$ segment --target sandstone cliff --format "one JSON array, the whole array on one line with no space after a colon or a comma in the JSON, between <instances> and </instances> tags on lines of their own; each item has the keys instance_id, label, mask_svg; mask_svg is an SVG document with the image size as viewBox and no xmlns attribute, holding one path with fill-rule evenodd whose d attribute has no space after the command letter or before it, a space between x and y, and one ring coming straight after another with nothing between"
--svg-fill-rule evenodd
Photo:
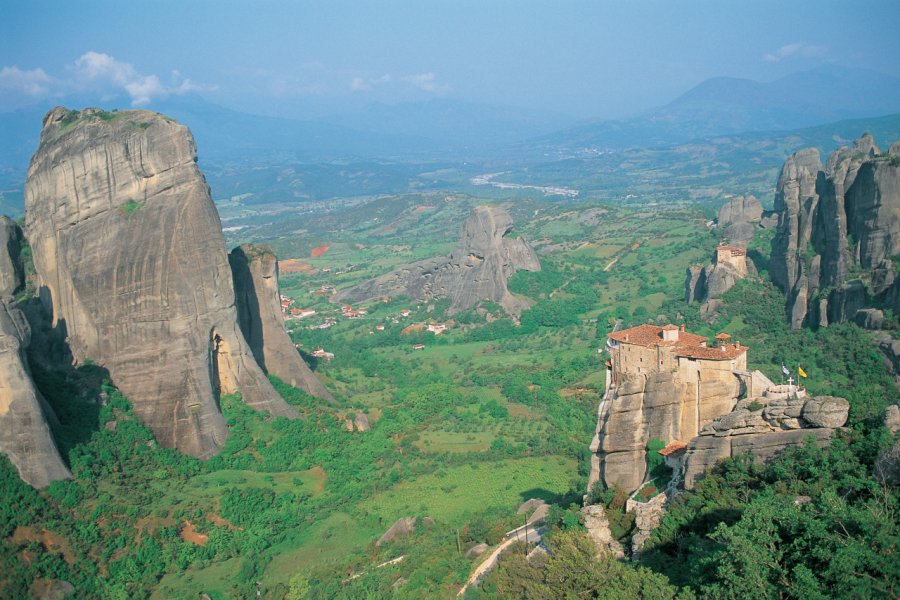
<instances>
[{"instance_id":1,"label":"sandstone cliff","mask_svg":"<svg viewBox=\"0 0 900 600\"><path fill-rule=\"evenodd\" d=\"M720 245L717 250L712 262L706 266L694 265L687 268L685 286L685 300L688 304L694 301L706 302L712 299L719 298L734 286L738 281L747 277L756 277L758 273L752 260L747 256L742 247Z\"/></svg>"},{"instance_id":2,"label":"sandstone cliff","mask_svg":"<svg viewBox=\"0 0 900 600\"><path fill-rule=\"evenodd\" d=\"M5 216L0 216L0 297L6 297L14 294L24 286L24 273L20 258L20 249L23 238L22 232L17 223Z\"/></svg>"},{"instance_id":3,"label":"sandstone cliff","mask_svg":"<svg viewBox=\"0 0 900 600\"><path fill-rule=\"evenodd\" d=\"M900 308L900 285L896 285L894 258L900 251L900 152L881 153L870 135L864 135L850 148L841 148L832 153L823 167L816 149L803 150L789 157L783 166L776 190L775 208L778 215L778 229L773 241L769 270L774 281L785 293L788 314L792 327L798 328L805 324L820 325L856 319L857 310L884 302L887 306Z\"/></svg>"},{"instance_id":4,"label":"sandstone cliff","mask_svg":"<svg viewBox=\"0 0 900 600\"><path fill-rule=\"evenodd\" d=\"M71 477L59 454L50 432L47 417L54 418L49 407L34 386L24 353L30 339L30 329L22 312L11 305L11 298L0 302L0 452L6 455L17 469L22 480L35 487L43 487L56 480Z\"/></svg>"},{"instance_id":5,"label":"sandstone cliff","mask_svg":"<svg viewBox=\"0 0 900 600\"><path fill-rule=\"evenodd\" d=\"M802 444L811 436L820 447L828 444L835 429L843 426L848 417L849 403L845 399L825 396L809 399L778 391L779 385L762 397L748 399L740 401L733 411L719 417L702 429L699 435L690 441L684 458L683 475L684 486L688 489L692 488L699 477L721 460L747 452L751 453L756 461L761 462L768 460L786 447Z\"/></svg>"},{"instance_id":6,"label":"sandstone cliff","mask_svg":"<svg viewBox=\"0 0 900 600\"><path fill-rule=\"evenodd\" d=\"M498 207L481 206L474 208L461 228L459 244L449 256L424 260L341 292L335 298L340 301L356 302L384 296L406 296L418 300L451 298L450 313L470 308L481 301L490 300L496 302L510 314L517 315L530 305L526 300L513 296L507 289L507 279L518 270L539 271L540 264L535 253L525 240L506 237L513 227L512 220L506 211Z\"/></svg>"},{"instance_id":7,"label":"sandstone cliff","mask_svg":"<svg viewBox=\"0 0 900 600\"><path fill-rule=\"evenodd\" d=\"M763 208L760 202L752 195L745 196L737 196L731 199L720 208L718 214L718 227L723 228L736 223L757 223L761 220L763 212Z\"/></svg>"},{"instance_id":8,"label":"sandstone cliff","mask_svg":"<svg viewBox=\"0 0 900 600\"><path fill-rule=\"evenodd\" d=\"M280 303L277 259L270 246L244 245L232 250L228 257L234 281L237 310L241 329L257 361L265 371L314 396L332 401L333 397L315 376L301 357L285 330Z\"/></svg>"},{"instance_id":9,"label":"sandstone cliff","mask_svg":"<svg viewBox=\"0 0 900 600\"><path fill-rule=\"evenodd\" d=\"M150 111L104 112L94 108L78 112L56 107L45 116L40 145L30 164L25 191L26 225L43 299L51 306L54 325L64 329L75 361L94 360L108 369L114 382L134 405L135 412L151 428L160 444L203 458L217 453L228 432L216 398L219 393L240 392L246 404L274 415L293 416L297 413L278 396L253 358L237 322L233 286L218 215L196 161L195 142L186 127Z\"/></svg>"},{"instance_id":10,"label":"sandstone cliff","mask_svg":"<svg viewBox=\"0 0 900 600\"><path fill-rule=\"evenodd\" d=\"M708 378L699 386L691 386L679 380L670 372L655 372L631 378L622 383L608 404L608 410L598 418L597 430L591 449L598 457L599 475L608 486L617 486L629 492L636 490L644 480L646 473L646 448L650 440L687 440L697 435L700 429L718 416L731 410L737 401L742 389L741 380L729 371L708 372Z\"/></svg>"}]
</instances>

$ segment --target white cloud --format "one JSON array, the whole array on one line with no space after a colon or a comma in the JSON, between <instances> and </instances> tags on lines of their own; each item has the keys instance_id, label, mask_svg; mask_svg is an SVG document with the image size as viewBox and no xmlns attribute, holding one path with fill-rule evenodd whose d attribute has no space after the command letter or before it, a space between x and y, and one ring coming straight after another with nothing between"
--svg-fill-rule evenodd
<instances>
[{"instance_id":1,"label":"white cloud","mask_svg":"<svg viewBox=\"0 0 900 600\"><path fill-rule=\"evenodd\" d=\"M4 67L0 70L0 89L6 92L23 94L36 97L47 95L55 81L44 70L40 68L29 70L21 70L16 65Z\"/></svg>"},{"instance_id":2,"label":"white cloud","mask_svg":"<svg viewBox=\"0 0 900 600\"><path fill-rule=\"evenodd\" d=\"M350 84L351 91L370 91L376 87L385 85L391 83L395 79L389 74L385 74L374 78L366 78L358 76L353 77Z\"/></svg>"},{"instance_id":3,"label":"white cloud","mask_svg":"<svg viewBox=\"0 0 900 600\"><path fill-rule=\"evenodd\" d=\"M122 90L128 94L134 106L146 105L156 98L165 97L209 88L195 84L182 76L176 69L171 72L171 85L163 84L157 75L142 75L129 63L120 61L107 54L89 51L77 59L74 64L75 84L81 87Z\"/></svg>"},{"instance_id":4,"label":"white cloud","mask_svg":"<svg viewBox=\"0 0 900 600\"><path fill-rule=\"evenodd\" d=\"M792 58L818 58L824 56L826 52L826 48L822 46L812 45L799 42L795 42L782 46L773 52L767 53L763 55L763 60L770 62L778 62Z\"/></svg>"},{"instance_id":5,"label":"white cloud","mask_svg":"<svg viewBox=\"0 0 900 600\"><path fill-rule=\"evenodd\" d=\"M377 88L393 84L413 88L430 93L439 94L447 91L449 86L439 83L435 74L431 72L396 76L389 74L374 77L354 76L350 82L350 89L355 92L369 92Z\"/></svg>"},{"instance_id":6,"label":"white cloud","mask_svg":"<svg viewBox=\"0 0 900 600\"><path fill-rule=\"evenodd\" d=\"M402 79L417 88L427 92L436 93L446 91L447 86L438 83L435 74L431 72L426 73L416 74L402 77Z\"/></svg>"}]
</instances>

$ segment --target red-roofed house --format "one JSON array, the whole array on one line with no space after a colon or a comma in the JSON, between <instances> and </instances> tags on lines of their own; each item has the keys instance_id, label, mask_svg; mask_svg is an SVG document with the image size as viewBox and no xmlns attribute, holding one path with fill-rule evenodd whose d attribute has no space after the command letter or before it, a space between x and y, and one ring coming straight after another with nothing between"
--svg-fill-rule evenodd
<instances>
[{"instance_id":1,"label":"red-roofed house","mask_svg":"<svg viewBox=\"0 0 900 600\"><path fill-rule=\"evenodd\" d=\"M615 402L621 386L625 395L624 387L631 381L642 390L652 376L671 374L676 396L672 398L676 406L680 437L689 438L697 435L702 427L717 417L731 410L747 384L747 347L720 339L717 347L709 347L707 338L685 331L683 326L667 325L662 327L646 324L608 334L606 348L611 356L607 370L608 391Z\"/></svg>"},{"instance_id":2,"label":"red-roofed house","mask_svg":"<svg viewBox=\"0 0 900 600\"><path fill-rule=\"evenodd\" d=\"M667 325L662 327L646 324L608 334L607 346L611 357L611 385L618 385L630 375L638 375L663 371L676 371L682 374L693 372L698 373L705 369L735 371L746 371L746 346L724 343L715 348L708 347L708 338L685 331L683 326Z\"/></svg>"}]
</instances>

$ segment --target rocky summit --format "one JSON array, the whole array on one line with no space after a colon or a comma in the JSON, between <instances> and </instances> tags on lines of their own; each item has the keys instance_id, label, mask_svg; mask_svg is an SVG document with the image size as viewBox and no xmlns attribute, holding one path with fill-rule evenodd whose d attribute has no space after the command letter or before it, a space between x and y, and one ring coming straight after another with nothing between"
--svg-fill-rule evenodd
<instances>
[{"instance_id":1,"label":"rocky summit","mask_svg":"<svg viewBox=\"0 0 900 600\"><path fill-rule=\"evenodd\" d=\"M882 153L868 134L858 139L851 148L841 148L832 153L823 167L817 149L808 149L795 153L784 164L777 184L775 207L778 217L778 230L773 242L769 270L773 279L785 293L788 316L794 329L807 324L824 326L830 323L866 319L858 312L876 304L897 310L900 306L900 283L896 282L894 259L900 252L900 145L894 144L888 152Z\"/></svg>"},{"instance_id":2,"label":"rocky summit","mask_svg":"<svg viewBox=\"0 0 900 600\"><path fill-rule=\"evenodd\" d=\"M42 299L52 311L54 326L65 332L75 362L93 361L108 369L113 382L131 401L137 414L153 431L159 443L201 458L215 455L227 436L226 424L218 406L218 394L240 392L244 403L277 416L296 416L296 412L279 397L254 358L238 324L234 292L220 221L204 178L197 165L195 142L187 128L164 116L148 111L105 112L95 108L74 112L58 106L44 117L40 146L31 161L25 190L26 234L32 244L34 264Z\"/></svg>"},{"instance_id":3,"label":"rocky summit","mask_svg":"<svg viewBox=\"0 0 900 600\"><path fill-rule=\"evenodd\" d=\"M284 328L278 281L278 260L270 246L245 244L233 250L228 256L233 275L240 327L257 361L265 371L310 394L330 401L334 400L330 393L315 376L299 354Z\"/></svg>"},{"instance_id":4,"label":"rocky summit","mask_svg":"<svg viewBox=\"0 0 900 600\"><path fill-rule=\"evenodd\" d=\"M507 237L513 227L512 219L503 208L490 206L480 206L473 209L460 231L460 239L454 251L448 256L423 260L346 290L337 295L338 300L356 302L386 296L406 296L418 300L451 298L450 313L470 308L482 301L496 301L508 314L517 315L531 304L527 301L511 294L507 287L507 279L519 270L540 271L540 264L534 251L525 239Z\"/></svg>"}]
</instances>

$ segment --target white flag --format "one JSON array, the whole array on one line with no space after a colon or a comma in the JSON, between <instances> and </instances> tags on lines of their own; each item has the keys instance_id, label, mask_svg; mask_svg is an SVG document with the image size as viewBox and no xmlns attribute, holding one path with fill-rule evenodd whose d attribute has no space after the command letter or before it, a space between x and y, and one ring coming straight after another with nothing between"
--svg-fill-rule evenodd
<instances>
[{"instance_id":1,"label":"white flag","mask_svg":"<svg viewBox=\"0 0 900 600\"><path fill-rule=\"evenodd\" d=\"M790 374L790 372L783 362L782 361L781 368L782 372L785 376L789 376Z\"/></svg>"}]
</instances>

